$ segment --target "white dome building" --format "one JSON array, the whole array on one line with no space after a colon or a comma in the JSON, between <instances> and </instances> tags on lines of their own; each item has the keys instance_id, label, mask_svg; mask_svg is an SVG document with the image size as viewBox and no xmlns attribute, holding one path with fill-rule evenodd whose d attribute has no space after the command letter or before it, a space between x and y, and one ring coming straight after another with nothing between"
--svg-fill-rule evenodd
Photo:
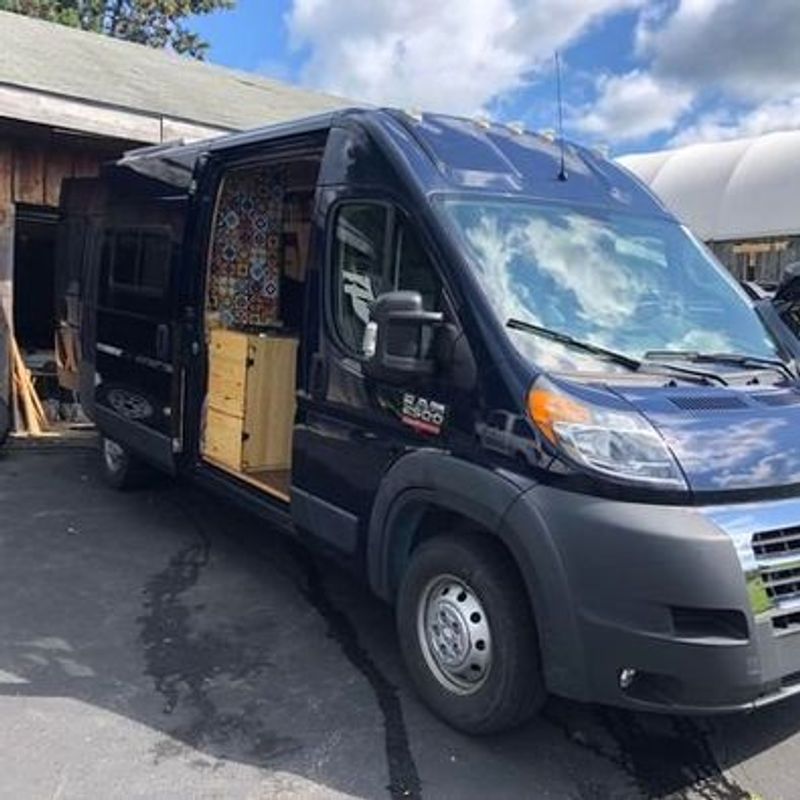
<instances>
[{"instance_id":1,"label":"white dome building","mask_svg":"<svg viewBox=\"0 0 800 800\"><path fill-rule=\"evenodd\" d=\"M772 132L756 137L722 142L697 144L673 150L623 156L617 159L652 189L669 208L712 248L715 253L740 280L756 280L767 285L778 282L784 265L800 260L800 130Z\"/></svg>"}]
</instances>

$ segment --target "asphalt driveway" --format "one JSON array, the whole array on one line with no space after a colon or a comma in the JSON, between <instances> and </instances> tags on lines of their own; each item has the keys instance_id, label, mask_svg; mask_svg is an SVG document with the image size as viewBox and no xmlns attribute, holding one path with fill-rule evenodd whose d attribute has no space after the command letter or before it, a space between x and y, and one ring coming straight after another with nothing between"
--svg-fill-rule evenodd
<instances>
[{"instance_id":1,"label":"asphalt driveway","mask_svg":"<svg viewBox=\"0 0 800 800\"><path fill-rule=\"evenodd\" d=\"M95 452L87 447L0 451L0 800L44 800L334 798L567 798L571 800L674 798L797 800L800 796L800 700L751 715L709 719L639 715L552 699L541 718L513 735L472 740L443 726L417 701L404 673L389 611L344 573L308 554L258 521L190 487L169 484L133 494L116 494L101 484Z\"/></svg>"}]
</instances>

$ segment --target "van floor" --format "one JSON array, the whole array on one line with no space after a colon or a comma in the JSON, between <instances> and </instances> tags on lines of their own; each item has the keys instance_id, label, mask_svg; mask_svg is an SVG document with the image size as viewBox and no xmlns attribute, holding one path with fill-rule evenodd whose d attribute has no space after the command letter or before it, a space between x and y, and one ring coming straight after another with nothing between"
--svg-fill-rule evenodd
<instances>
[{"instance_id":1,"label":"van floor","mask_svg":"<svg viewBox=\"0 0 800 800\"><path fill-rule=\"evenodd\" d=\"M255 487L288 503L290 499L291 470L271 470L247 472L238 471L233 468L205 455L204 460L213 466Z\"/></svg>"}]
</instances>

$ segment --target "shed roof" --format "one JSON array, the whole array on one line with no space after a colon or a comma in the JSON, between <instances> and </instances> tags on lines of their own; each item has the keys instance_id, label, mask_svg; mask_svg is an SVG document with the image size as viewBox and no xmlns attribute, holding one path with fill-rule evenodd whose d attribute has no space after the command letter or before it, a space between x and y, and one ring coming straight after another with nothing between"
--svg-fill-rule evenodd
<instances>
[{"instance_id":1,"label":"shed roof","mask_svg":"<svg viewBox=\"0 0 800 800\"><path fill-rule=\"evenodd\" d=\"M800 129L770 133L760 136L715 143L703 143L672 150L623 156L618 161L632 171L657 194L670 210L706 241L720 241L800 234Z\"/></svg>"},{"instance_id":2,"label":"shed roof","mask_svg":"<svg viewBox=\"0 0 800 800\"><path fill-rule=\"evenodd\" d=\"M64 99L76 100L107 109L117 109L194 124L219 131L238 130L299 117L352 104L340 98L288 85L262 76L241 72L194 60L177 54L7 12L0 12L0 88L17 88ZM0 116L13 116L4 105L0 94ZM19 113L15 105L13 115Z\"/></svg>"}]
</instances>

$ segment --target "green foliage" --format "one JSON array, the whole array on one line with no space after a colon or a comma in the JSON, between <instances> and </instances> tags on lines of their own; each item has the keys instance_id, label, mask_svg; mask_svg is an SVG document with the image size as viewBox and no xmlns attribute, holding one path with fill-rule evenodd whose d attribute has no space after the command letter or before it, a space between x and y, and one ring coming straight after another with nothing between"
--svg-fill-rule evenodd
<instances>
[{"instance_id":1,"label":"green foliage","mask_svg":"<svg viewBox=\"0 0 800 800\"><path fill-rule=\"evenodd\" d=\"M199 59L203 58L208 48L208 43L204 41L186 25L185 20L193 15L206 14L222 9L231 9L237 0L0 0L0 10L19 13L159 48L170 47L176 51Z\"/></svg>"}]
</instances>

